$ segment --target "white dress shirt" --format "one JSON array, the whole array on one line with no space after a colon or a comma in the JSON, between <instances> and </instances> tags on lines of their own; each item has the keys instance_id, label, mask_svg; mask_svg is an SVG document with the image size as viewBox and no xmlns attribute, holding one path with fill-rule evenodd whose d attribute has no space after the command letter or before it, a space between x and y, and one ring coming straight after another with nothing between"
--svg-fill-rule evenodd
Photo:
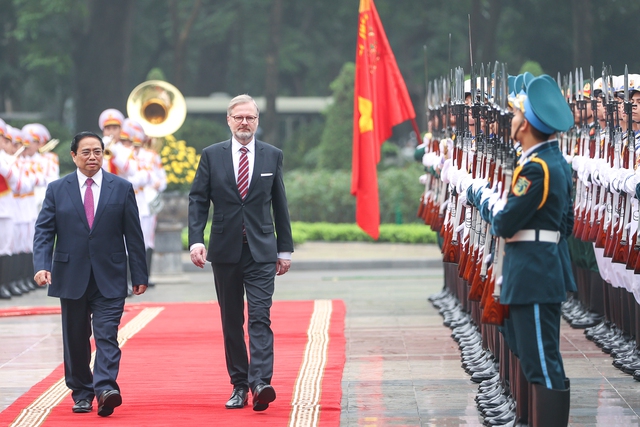
<instances>
[{"instance_id":1,"label":"white dress shirt","mask_svg":"<svg viewBox=\"0 0 640 427\"><path fill-rule=\"evenodd\" d=\"M100 195L100 191L102 183L103 175L101 168L92 178L94 182L91 187L93 193L94 207L94 217L97 210ZM89 177L85 176L78 168L77 172L80 189L80 192L83 204L84 204L86 190L87 188L86 181Z\"/></svg>"},{"instance_id":2,"label":"white dress shirt","mask_svg":"<svg viewBox=\"0 0 640 427\"><path fill-rule=\"evenodd\" d=\"M236 179L236 184L238 180L238 174L241 152L240 150L243 146L247 148L247 156L249 165L248 176L248 183L251 183L253 172L255 156L255 137L247 144L243 145L239 142L233 136L232 141L232 155L234 170L235 177Z\"/></svg>"}]
</instances>

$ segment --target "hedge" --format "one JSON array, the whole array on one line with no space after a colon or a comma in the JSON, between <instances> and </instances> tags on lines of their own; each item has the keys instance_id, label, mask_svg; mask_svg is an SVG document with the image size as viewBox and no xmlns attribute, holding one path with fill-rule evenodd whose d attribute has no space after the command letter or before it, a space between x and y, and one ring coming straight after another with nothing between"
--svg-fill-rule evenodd
<instances>
[{"instance_id":1,"label":"hedge","mask_svg":"<svg viewBox=\"0 0 640 427\"><path fill-rule=\"evenodd\" d=\"M356 224L350 223L334 224L336 223L308 223L295 221L291 223L294 243L299 244L309 241L338 241L342 242L365 241L373 242L374 240L362 231ZM414 223L416 224L381 224L378 242L407 243L436 243L436 235L429 227L422 224ZM183 249L188 250L188 229L184 228L182 234ZM208 223L204 233L205 245L209 244L210 223Z\"/></svg>"}]
</instances>

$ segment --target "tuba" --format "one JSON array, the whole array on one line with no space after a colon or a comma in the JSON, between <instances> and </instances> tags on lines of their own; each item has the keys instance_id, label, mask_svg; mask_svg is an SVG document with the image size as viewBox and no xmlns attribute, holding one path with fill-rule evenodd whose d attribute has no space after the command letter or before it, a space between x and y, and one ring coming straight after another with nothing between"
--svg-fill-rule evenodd
<instances>
[{"instance_id":1,"label":"tuba","mask_svg":"<svg viewBox=\"0 0 640 427\"><path fill-rule=\"evenodd\" d=\"M161 138L173 134L181 127L186 117L186 102L180 91L174 86L164 81L158 80L149 80L138 85L130 94L127 101L127 113L130 118L140 123L146 135L155 138ZM163 202L160 193L153 189L147 189L146 191L149 202L149 207L152 214L156 214L162 210ZM152 145L158 147L157 143Z\"/></svg>"},{"instance_id":2,"label":"tuba","mask_svg":"<svg viewBox=\"0 0 640 427\"><path fill-rule=\"evenodd\" d=\"M140 123L148 136L159 138L172 134L182 126L186 116L186 102L180 91L174 86L166 82L159 80L149 80L138 85L130 94L127 101L127 113L130 118Z\"/></svg>"}]
</instances>

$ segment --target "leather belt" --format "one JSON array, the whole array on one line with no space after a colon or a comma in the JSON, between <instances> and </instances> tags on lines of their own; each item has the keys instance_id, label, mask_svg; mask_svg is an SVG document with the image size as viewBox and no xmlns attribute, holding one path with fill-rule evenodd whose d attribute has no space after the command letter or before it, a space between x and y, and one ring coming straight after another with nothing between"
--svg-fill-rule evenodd
<instances>
[{"instance_id":1,"label":"leather belt","mask_svg":"<svg viewBox=\"0 0 640 427\"><path fill-rule=\"evenodd\" d=\"M559 231L541 230L527 229L518 231L513 237L505 239L507 243L520 242L545 242L557 244L559 242L561 235Z\"/></svg>"},{"instance_id":2,"label":"leather belt","mask_svg":"<svg viewBox=\"0 0 640 427\"><path fill-rule=\"evenodd\" d=\"M248 244L248 242L246 234L243 234L242 239L243 244Z\"/></svg>"}]
</instances>

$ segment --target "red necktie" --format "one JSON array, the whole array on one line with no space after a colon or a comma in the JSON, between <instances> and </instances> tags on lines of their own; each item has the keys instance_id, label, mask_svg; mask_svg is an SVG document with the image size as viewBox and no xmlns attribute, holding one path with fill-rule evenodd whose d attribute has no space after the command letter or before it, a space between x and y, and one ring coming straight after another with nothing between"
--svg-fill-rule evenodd
<instances>
[{"instance_id":1,"label":"red necktie","mask_svg":"<svg viewBox=\"0 0 640 427\"><path fill-rule=\"evenodd\" d=\"M91 186L94 182L90 177L86 181L86 187L84 201L84 208L88 223L90 229L92 227L94 219L94 201L93 192Z\"/></svg>"},{"instance_id":2,"label":"red necktie","mask_svg":"<svg viewBox=\"0 0 640 427\"><path fill-rule=\"evenodd\" d=\"M239 192L243 200L246 196L248 191L249 177L249 165L247 153L248 149L245 147L240 148L241 153L239 163L237 183Z\"/></svg>"}]
</instances>

